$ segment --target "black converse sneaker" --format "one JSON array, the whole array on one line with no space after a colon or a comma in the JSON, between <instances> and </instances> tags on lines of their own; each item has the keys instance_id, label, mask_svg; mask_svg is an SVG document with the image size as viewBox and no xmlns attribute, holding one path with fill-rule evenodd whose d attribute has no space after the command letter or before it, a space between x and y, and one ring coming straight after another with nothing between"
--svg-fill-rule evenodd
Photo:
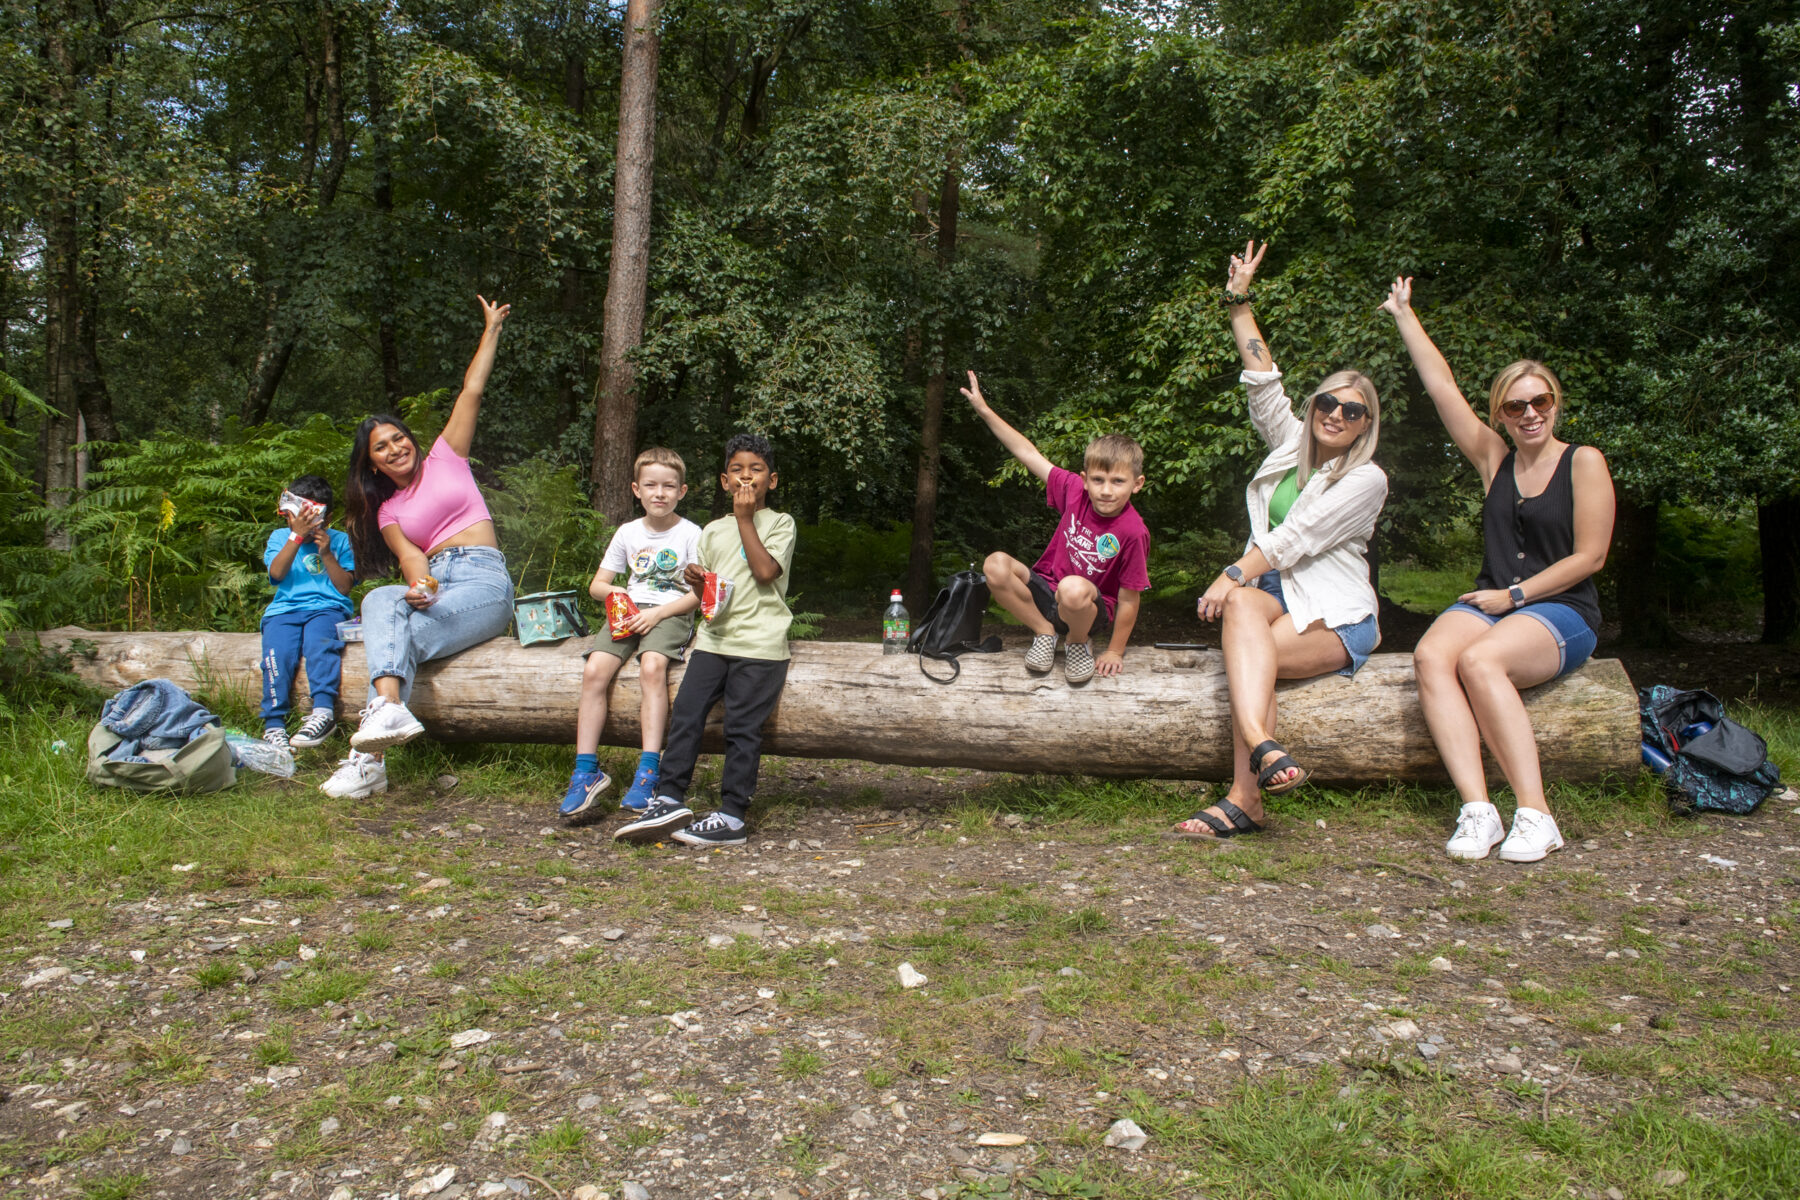
<instances>
[{"instance_id":1,"label":"black converse sneaker","mask_svg":"<svg viewBox=\"0 0 1800 1200\"><path fill-rule=\"evenodd\" d=\"M747 841L747 825L741 821L733 828L724 814L716 811L672 834L673 840L689 846L702 847L744 845Z\"/></svg>"},{"instance_id":2,"label":"black converse sneaker","mask_svg":"<svg viewBox=\"0 0 1800 1200\"><path fill-rule=\"evenodd\" d=\"M618 828L612 836L615 841L639 843L659 841L668 831L680 828L693 820L693 814L686 805L666 796L657 796L638 818Z\"/></svg>"},{"instance_id":3,"label":"black converse sneaker","mask_svg":"<svg viewBox=\"0 0 1800 1200\"><path fill-rule=\"evenodd\" d=\"M330 709L314 709L291 738L291 745L296 748L312 748L320 745L334 732L336 724L335 718Z\"/></svg>"}]
</instances>

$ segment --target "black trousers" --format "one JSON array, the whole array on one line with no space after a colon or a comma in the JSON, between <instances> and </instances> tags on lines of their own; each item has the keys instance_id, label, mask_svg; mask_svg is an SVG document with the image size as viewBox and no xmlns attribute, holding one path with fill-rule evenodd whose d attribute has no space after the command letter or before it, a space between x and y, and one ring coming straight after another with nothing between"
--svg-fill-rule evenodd
<instances>
[{"instance_id":1,"label":"black trousers","mask_svg":"<svg viewBox=\"0 0 1800 1200\"><path fill-rule=\"evenodd\" d=\"M745 818L757 785L763 725L778 704L788 671L789 661L724 656L700 650L692 650L671 710L670 725L659 769L658 793L685 803L708 717L715 706L723 699L724 762L720 788L720 809L741 820Z\"/></svg>"}]
</instances>

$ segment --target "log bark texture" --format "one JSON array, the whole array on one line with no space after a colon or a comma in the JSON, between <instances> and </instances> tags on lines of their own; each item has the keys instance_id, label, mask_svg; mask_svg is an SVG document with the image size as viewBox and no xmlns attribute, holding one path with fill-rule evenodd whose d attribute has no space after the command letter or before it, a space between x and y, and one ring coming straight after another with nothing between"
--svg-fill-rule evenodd
<instances>
[{"instance_id":1,"label":"log bark texture","mask_svg":"<svg viewBox=\"0 0 1800 1200\"><path fill-rule=\"evenodd\" d=\"M1030 677L1016 652L964 658L962 678L947 687L923 678L913 655L883 656L878 643L797 643L781 703L765 728L765 752L788 756L1094 776L1222 779L1230 776L1231 748L1226 679L1219 651L1133 650L1129 672L1071 689L1060 676ZM1437 782L1446 778L1423 719L1408 654L1374 655L1353 680L1331 675L1279 687L1279 736L1321 783L1358 784L1390 780ZM410 703L433 737L451 741L569 742L573 740L585 642L525 647L505 637L422 667ZM1577 672L1526 693L1548 780L1589 781L1634 775L1639 767L1637 700L1631 683L1618 660L1591 660ZM189 689L228 688L254 703L260 687L258 635L184 632L96 633L65 627L39 636L47 646L67 648L79 638L93 646L93 656L75 653L75 671L90 683L108 691L151 677L166 677ZM635 661L624 668L614 686L604 744L637 747L638 679ZM351 643L345 656L339 716L353 719L368 684L363 648ZM716 709L706 748L719 750ZM670 670L670 690L679 688L680 666Z\"/></svg>"}]
</instances>

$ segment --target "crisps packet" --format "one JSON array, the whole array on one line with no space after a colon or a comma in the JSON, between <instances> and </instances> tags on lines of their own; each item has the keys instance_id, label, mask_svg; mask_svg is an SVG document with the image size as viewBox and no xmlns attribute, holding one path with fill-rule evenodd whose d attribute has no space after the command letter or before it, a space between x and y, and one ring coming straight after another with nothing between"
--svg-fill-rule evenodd
<instances>
[{"instance_id":1,"label":"crisps packet","mask_svg":"<svg viewBox=\"0 0 1800 1200\"><path fill-rule=\"evenodd\" d=\"M732 593L733 583L728 579L722 578L715 572L705 572L701 604L701 612L704 619L711 622L723 613L727 607Z\"/></svg>"},{"instance_id":2,"label":"crisps packet","mask_svg":"<svg viewBox=\"0 0 1800 1200\"><path fill-rule=\"evenodd\" d=\"M625 591L614 591L608 594L606 607L609 630L614 641L621 641L633 636L626 626L626 621L639 614L639 609Z\"/></svg>"},{"instance_id":3,"label":"crisps packet","mask_svg":"<svg viewBox=\"0 0 1800 1200\"><path fill-rule=\"evenodd\" d=\"M324 512L326 506L310 499L298 495L285 489L281 494L277 508L278 514L284 516L297 516L307 520L315 520Z\"/></svg>"}]
</instances>

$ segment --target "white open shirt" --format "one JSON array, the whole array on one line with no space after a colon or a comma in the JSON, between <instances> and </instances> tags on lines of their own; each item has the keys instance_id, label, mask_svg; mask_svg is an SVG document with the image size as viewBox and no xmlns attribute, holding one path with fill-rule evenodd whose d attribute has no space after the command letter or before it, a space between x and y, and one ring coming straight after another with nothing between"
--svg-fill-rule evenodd
<instances>
[{"instance_id":1,"label":"white open shirt","mask_svg":"<svg viewBox=\"0 0 1800 1200\"><path fill-rule=\"evenodd\" d=\"M1245 490L1252 531L1248 546L1259 547L1272 568L1280 572L1284 596L1296 630L1301 633L1317 619L1330 627L1354 624L1378 612L1378 602L1365 555L1389 487L1385 473L1372 462L1355 467L1334 483L1328 477L1329 462L1314 470L1280 527L1269 529L1269 501L1280 480L1297 465L1302 422L1295 414L1281 384L1282 372L1244 370L1239 378L1247 385L1251 422L1271 449Z\"/></svg>"}]
</instances>

